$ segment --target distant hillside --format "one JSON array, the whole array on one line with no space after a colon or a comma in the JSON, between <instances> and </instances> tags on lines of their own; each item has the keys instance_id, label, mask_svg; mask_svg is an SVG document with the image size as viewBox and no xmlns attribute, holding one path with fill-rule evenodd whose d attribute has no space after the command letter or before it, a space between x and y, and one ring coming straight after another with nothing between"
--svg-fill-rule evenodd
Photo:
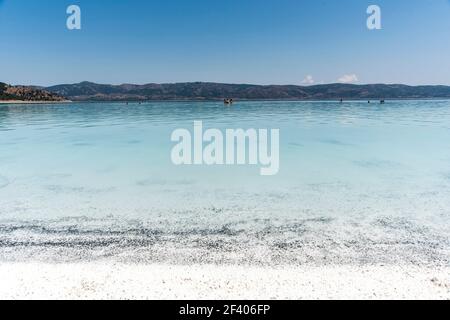
<instances>
[{"instance_id":1,"label":"distant hillside","mask_svg":"<svg viewBox=\"0 0 450 320\"><path fill-rule=\"evenodd\" d=\"M39 89L35 87L17 86L11 86L0 82L0 101L10 100L27 101L47 101L51 102L54 101L65 101L66 99L54 93L49 92L45 90Z\"/></svg>"},{"instance_id":2,"label":"distant hillside","mask_svg":"<svg viewBox=\"0 0 450 320\"><path fill-rule=\"evenodd\" d=\"M225 98L231 98L243 100L263 100L267 99L280 100L317 100L356 99L417 99L450 98L450 86L417 86L376 84L370 85L332 84L308 86L280 85L263 86L259 85L237 84L203 83L199 82L191 83L157 84L136 85L132 84L114 85L97 84L89 82L83 82L76 84L59 85L46 88L46 90L75 101L128 101L151 100L219 100Z\"/></svg>"}]
</instances>

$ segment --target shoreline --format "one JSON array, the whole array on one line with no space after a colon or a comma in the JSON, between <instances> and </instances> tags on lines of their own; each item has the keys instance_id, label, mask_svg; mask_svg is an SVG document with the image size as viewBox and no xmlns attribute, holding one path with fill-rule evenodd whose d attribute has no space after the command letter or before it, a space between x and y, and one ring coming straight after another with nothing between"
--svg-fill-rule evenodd
<instances>
[{"instance_id":1,"label":"shoreline","mask_svg":"<svg viewBox=\"0 0 450 320\"><path fill-rule=\"evenodd\" d=\"M156 300L181 299L269 300L284 299L290 300L305 299L319 300L326 299L367 299L371 300L386 299L429 299L450 300L450 267L439 268L406 266L332 266L315 267L301 266L273 267L198 265L180 266L159 264L154 265L96 263L77 263L59 264L37 263L0 263L0 299L92 299L96 300L111 299L152 299Z\"/></svg>"},{"instance_id":2,"label":"shoreline","mask_svg":"<svg viewBox=\"0 0 450 320\"><path fill-rule=\"evenodd\" d=\"M0 100L0 104L50 104L67 103L71 103L73 102L69 100L59 101L30 101L12 100Z\"/></svg>"},{"instance_id":3,"label":"shoreline","mask_svg":"<svg viewBox=\"0 0 450 320\"><path fill-rule=\"evenodd\" d=\"M16 100L0 101L0 105L5 104L47 104L70 103L103 103L126 104L158 103L160 102L175 103L179 102L180 103L192 102L199 103L223 103L222 99L216 98L218 99L166 99L144 100L76 100L54 101L26 101ZM317 100L313 99L236 99L235 102L273 102L278 103L291 102L314 103L340 103L340 101L335 99L321 99ZM385 99L386 102L409 101L449 101L450 98L397 98L393 99ZM344 99L342 103L349 102L358 102L367 104L368 99ZM370 99L373 105L379 104L379 99Z\"/></svg>"}]
</instances>

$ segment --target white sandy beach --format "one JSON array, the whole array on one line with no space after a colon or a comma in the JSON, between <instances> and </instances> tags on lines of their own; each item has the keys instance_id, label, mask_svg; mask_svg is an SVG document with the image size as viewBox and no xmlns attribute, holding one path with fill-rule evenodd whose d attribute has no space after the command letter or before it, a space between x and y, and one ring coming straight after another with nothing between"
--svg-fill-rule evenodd
<instances>
[{"instance_id":1,"label":"white sandy beach","mask_svg":"<svg viewBox=\"0 0 450 320\"><path fill-rule=\"evenodd\" d=\"M336 267L304 267L268 268L228 266L182 266L148 265L104 265L99 263L85 264L14 264L0 264L0 299L195 299L418 299L450 299L450 268L434 269L411 267L389 267L385 266L363 267L346 266Z\"/></svg>"}]
</instances>

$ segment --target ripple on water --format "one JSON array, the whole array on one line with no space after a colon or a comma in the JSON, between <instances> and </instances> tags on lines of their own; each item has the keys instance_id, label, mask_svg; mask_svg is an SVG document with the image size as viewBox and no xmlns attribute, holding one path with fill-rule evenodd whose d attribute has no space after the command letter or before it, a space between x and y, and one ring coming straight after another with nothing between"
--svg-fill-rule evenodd
<instances>
[{"instance_id":1,"label":"ripple on water","mask_svg":"<svg viewBox=\"0 0 450 320\"><path fill-rule=\"evenodd\" d=\"M0 176L0 189L7 187L10 183L10 181L5 177L1 175Z\"/></svg>"},{"instance_id":2,"label":"ripple on water","mask_svg":"<svg viewBox=\"0 0 450 320\"><path fill-rule=\"evenodd\" d=\"M344 142L336 139L323 139L319 141L320 143L332 145L336 146L347 147L353 146L353 144Z\"/></svg>"},{"instance_id":3,"label":"ripple on water","mask_svg":"<svg viewBox=\"0 0 450 320\"><path fill-rule=\"evenodd\" d=\"M141 187L156 186L164 186L168 185L181 186L187 186L194 185L196 181L190 179L174 180L157 179L153 179L149 178L151 179L145 179L137 181L136 182L137 185Z\"/></svg>"},{"instance_id":4,"label":"ripple on water","mask_svg":"<svg viewBox=\"0 0 450 320\"><path fill-rule=\"evenodd\" d=\"M87 188L82 186L78 187L77 186L55 185L48 185L44 186L44 188L49 191L56 193L63 194L99 194L112 192L116 190L116 188L112 186L111 187L95 188Z\"/></svg>"},{"instance_id":5,"label":"ripple on water","mask_svg":"<svg viewBox=\"0 0 450 320\"><path fill-rule=\"evenodd\" d=\"M364 168L375 169L396 168L401 168L402 164L397 162L386 160L381 160L374 159L370 160L363 160L353 161L353 164Z\"/></svg>"}]
</instances>

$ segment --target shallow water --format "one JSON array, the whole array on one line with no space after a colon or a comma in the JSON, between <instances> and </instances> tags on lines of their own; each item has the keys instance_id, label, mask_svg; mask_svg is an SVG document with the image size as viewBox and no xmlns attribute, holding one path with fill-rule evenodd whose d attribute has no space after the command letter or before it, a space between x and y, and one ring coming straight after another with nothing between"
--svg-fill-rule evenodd
<instances>
[{"instance_id":1,"label":"shallow water","mask_svg":"<svg viewBox=\"0 0 450 320\"><path fill-rule=\"evenodd\" d=\"M159 102L138 104L108 103L84 103L44 105L0 105L0 261L78 261L97 260L154 263L325 264L405 264L450 265L450 101L390 101L383 105L360 102L240 102L229 108L214 102ZM177 128L192 129L194 120L202 120L206 128L280 128L280 173L271 177L259 176L259 166L173 166L170 157L172 131Z\"/></svg>"}]
</instances>

